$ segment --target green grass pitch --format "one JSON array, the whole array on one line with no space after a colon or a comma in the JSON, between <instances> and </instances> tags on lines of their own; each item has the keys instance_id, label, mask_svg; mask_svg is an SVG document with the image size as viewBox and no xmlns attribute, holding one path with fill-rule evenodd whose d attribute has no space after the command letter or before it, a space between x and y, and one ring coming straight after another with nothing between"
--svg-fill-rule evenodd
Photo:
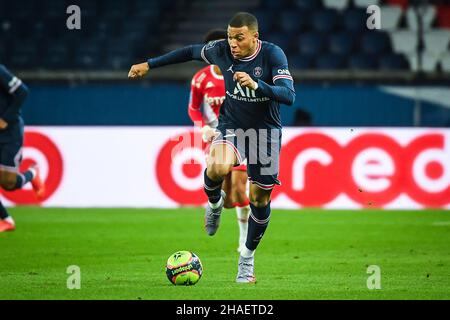
<instances>
[{"instance_id":1,"label":"green grass pitch","mask_svg":"<svg viewBox=\"0 0 450 320\"><path fill-rule=\"evenodd\" d=\"M238 229L234 210L224 211L218 234L209 238L203 230L203 208L186 208L171 210L147 209L77 209L18 207L9 209L17 222L17 231L9 233L0 233L0 299L156 299L160 300L213 299L265 300L280 299L450 299L450 211L409 211L367 210L360 211L304 210L273 210L269 227L257 251L255 263L256 284L238 284L234 282L237 269L237 247ZM167 279L164 271L165 263L170 254L179 250L189 250L199 254L205 272L197 285L188 287L174 286ZM75 264L81 269L81 290L68 290L67 285L67 267ZM368 290L367 285L369 265L378 265L381 270L381 290Z\"/></svg>"}]
</instances>

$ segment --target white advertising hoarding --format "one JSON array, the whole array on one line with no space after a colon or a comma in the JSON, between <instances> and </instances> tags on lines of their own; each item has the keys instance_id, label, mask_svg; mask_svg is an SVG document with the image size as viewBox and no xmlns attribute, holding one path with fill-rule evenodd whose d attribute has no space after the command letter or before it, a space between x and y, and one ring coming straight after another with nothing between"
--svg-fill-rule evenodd
<instances>
[{"instance_id":1,"label":"white advertising hoarding","mask_svg":"<svg viewBox=\"0 0 450 320\"><path fill-rule=\"evenodd\" d=\"M57 207L147 207L170 208L191 205L203 205L206 200L203 190L203 173L205 163L200 134L189 127L26 127L22 169L34 162L39 164L46 184L47 193L43 200L37 199L29 186L22 190L11 192L2 191L2 200L7 205L35 204ZM275 187L272 198L272 208L321 207L339 209L355 209L367 207L403 209L438 208L450 209L450 129L362 128L284 128L279 177L283 185Z\"/></svg>"}]
</instances>

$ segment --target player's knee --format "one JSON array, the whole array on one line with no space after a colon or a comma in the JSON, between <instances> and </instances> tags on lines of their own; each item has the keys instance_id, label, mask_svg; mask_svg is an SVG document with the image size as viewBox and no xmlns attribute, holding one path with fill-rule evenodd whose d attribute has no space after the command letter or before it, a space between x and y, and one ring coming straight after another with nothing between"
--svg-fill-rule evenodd
<instances>
[{"instance_id":1,"label":"player's knee","mask_svg":"<svg viewBox=\"0 0 450 320\"><path fill-rule=\"evenodd\" d=\"M10 191L15 189L16 182L16 178L14 177L2 177L0 180L0 184L3 189Z\"/></svg>"},{"instance_id":2,"label":"player's knee","mask_svg":"<svg viewBox=\"0 0 450 320\"><path fill-rule=\"evenodd\" d=\"M236 200L233 202L242 203L243 203L247 201L248 199L246 192L246 188L245 184L243 187L241 184L237 183L238 184L233 184L232 191L233 189L233 198Z\"/></svg>"},{"instance_id":3,"label":"player's knee","mask_svg":"<svg viewBox=\"0 0 450 320\"><path fill-rule=\"evenodd\" d=\"M263 207L267 206L270 200L270 195L262 194L252 194L254 195L250 195L250 202L256 207Z\"/></svg>"},{"instance_id":4,"label":"player's knee","mask_svg":"<svg viewBox=\"0 0 450 320\"><path fill-rule=\"evenodd\" d=\"M213 163L208 166L208 175L211 179L215 180L219 180L224 178L231 170L231 166L230 165L222 164L217 164Z\"/></svg>"}]
</instances>

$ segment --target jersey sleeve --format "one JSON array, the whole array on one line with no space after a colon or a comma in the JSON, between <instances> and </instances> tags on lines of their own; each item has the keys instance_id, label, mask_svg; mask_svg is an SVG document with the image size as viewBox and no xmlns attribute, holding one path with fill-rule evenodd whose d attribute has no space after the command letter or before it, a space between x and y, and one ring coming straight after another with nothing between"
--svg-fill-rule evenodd
<instances>
[{"instance_id":1,"label":"jersey sleeve","mask_svg":"<svg viewBox=\"0 0 450 320\"><path fill-rule=\"evenodd\" d=\"M275 46L271 53L270 60L271 65L272 69L272 82L276 85L281 85L289 87L292 90L294 90L293 84L294 82L289 70L287 58L285 54L281 48Z\"/></svg>"},{"instance_id":2,"label":"jersey sleeve","mask_svg":"<svg viewBox=\"0 0 450 320\"><path fill-rule=\"evenodd\" d=\"M203 117L201 110L201 107L203 96L202 88L201 83L200 84L197 80L197 75L193 77L191 84L190 96L189 101L188 110L188 114L194 124L198 124L200 121L202 127L204 126Z\"/></svg>"},{"instance_id":3,"label":"jersey sleeve","mask_svg":"<svg viewBox=\"0 0 450 320\"><path fill-rule=\"evenodd\" d=\"M0 87L10 95L14 94L17 89L22 85L22 81L11 73L7 68L2 65L0 65Z\"/></svg>"},{"instance_id":4,"label":"jersey sleeve","mask_svg":"<svg viewBox=\"0 0 450 320\"><path fill-rule=\"evenodd\" d=\"M202 49L200 54L202 58L206 63L211 64L218 64L219 61L223 55L224 52L226 48L227 43L226 40L215 40L206 44Z\"/></svg>"},{"instance_id":5,"label":"jersey sleeve","mask_svg":"<svg viewBox=\"0 0 450 320\"><path fill-rule=\"evenodd\" d=\"M273 85L269 85L260 79L258 81L258 90L259 90L268 97L274 100L287 105L293 105L295 101L295 90L293 84L293 79L289 71L287 59L281 48L275 46L270 53L269 60Z\"/></svg>"},{"instance_id":6,"label":"jersey sleeve","mask_svg":"<svg viewBox=\"0 0 450 320\"><path fill-rule=\"evenodd\" d=\"M177 49L160 56L148 59L147 62L151 69L169 65L181 63L189 61L196 60L202 61L201 52L204 46L200 44L195 44L197 45L192 45Z\"/></svg>"},{"instance_id":7,"label":"jersey sleeve","mask_svg":"<svg viewBox=\"0 0 450 320\"><path fill-rule=\"evenodd\" d=\"M0 88L12 97L9 100L8 107L0 116L4 120L9 123L17 121L20 114L20 109L22 105L28 94L28 89L26 85L18 78L11 73L7 68L0 64Z\"/></svg>"}]
</instances>

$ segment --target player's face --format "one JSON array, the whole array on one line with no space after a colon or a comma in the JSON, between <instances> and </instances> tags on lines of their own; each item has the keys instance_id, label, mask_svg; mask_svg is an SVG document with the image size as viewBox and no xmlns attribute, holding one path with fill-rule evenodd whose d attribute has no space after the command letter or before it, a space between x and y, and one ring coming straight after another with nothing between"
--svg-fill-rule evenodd
<instances>
[{"instance_id":1,"label":"player's face","mask_svg":"<svg viewBox=\"0 0 450 320\"><path fill-rule=\"evenodd\" d=\"M249 30L247 26L242 27L238 28L228 26L228 42L230 46L232 56L236 59L241 59L251 55L255 51L258 37L258 31Z\"/></svg>"}]
</instances>

